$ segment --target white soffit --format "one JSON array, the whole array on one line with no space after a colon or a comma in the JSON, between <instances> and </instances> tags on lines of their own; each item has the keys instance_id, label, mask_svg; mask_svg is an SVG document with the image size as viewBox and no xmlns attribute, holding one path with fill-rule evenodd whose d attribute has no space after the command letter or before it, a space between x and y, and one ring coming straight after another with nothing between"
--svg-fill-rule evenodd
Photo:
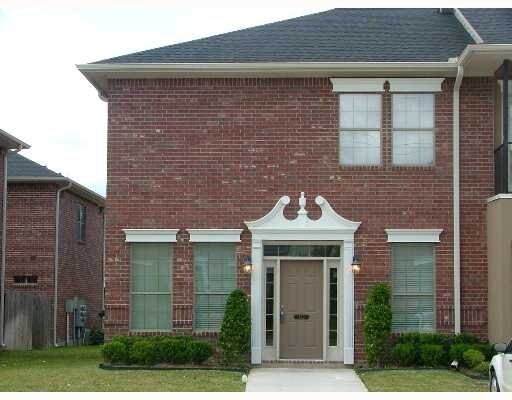
<instances>
[{"instance_id":1,"label":"white soffit","mask_svg":"<svg viewBox=\"0 0 512 400\"><path fill-rule=\"evenodd\" d=\"M179 229L123 229L126 236L126 242L153 243L164 243L175 242L177 241L176 236Z\"/></svg>"},{"instance_id":2,"label":"white soffit","mask_svg":"<svg viewBox=\"0 0 512 400\"><path fill-rule=\"evenodd\" d=\"M390 90L392 92L441 92L441 85L445 78L389 78Z\"/></svg>"},{"instance_id":3,"label":"white soffit","mask_svg":"<svg viewBox=\"0 0 512 400\"><path fill-rule=\"evenodd\" d=\"M384 84L387 79L385 78L330 78L331 82L333 86L333 92L347 92L351 93L372 92L384 92Z\"/></svg>"},{"instance_id":4,"label":"white soffit","mask_svg":"<svg viewBox=\"0 0 512 400\"><path fill-rule=\"evenodd\" d=\"M243 230L241 229L186 229L189 233L190 237L190 242L215 243L224 243L241 242L240 235Z\"/></svg>"},{"instance_id":5,"label":"white soffit","mask_svg":"<svg viewBox=\"0 0 512 400\"><path fill-rule=\"evenodd\" d=\"M439 237L443 230L444 229L385 229L388 236L387 242L392 243L436 243L440 242Z\"/></svg>"}]
</instances>

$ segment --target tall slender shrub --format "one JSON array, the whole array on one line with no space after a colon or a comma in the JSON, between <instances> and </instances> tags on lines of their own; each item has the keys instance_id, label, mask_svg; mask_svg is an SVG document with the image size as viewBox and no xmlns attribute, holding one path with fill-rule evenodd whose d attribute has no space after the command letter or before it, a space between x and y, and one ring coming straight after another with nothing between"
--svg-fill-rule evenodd
<instances>
[{"instance_id":1,"label":"tall slender shrub","mask_svg":"<svg viewBox=\"0 0 512 400\"><path fill-rule=\"evenodd\" d=\"M372 287L369 294L367 305L365 309L364 324L364 330L365 352L368 363L372 366L383 366L389 354L391 332L392 314L390 302L391 293L390 286L384 283L379 283Z\"/></svg>"},{"instance_id":2,"label":"tall slender shrub","mask_svg":"<svg viewBox=\"0 0 512 400\"><path fill-rule=\"evenodd\" d=\"M236 288L229 296L227 300L226 307L219 337L219 343L223 353L223 358L226 363L242 363L247 361L247 355L250 349L251 324L250 315L250 308L247 296L242 290Z\"/></svg>"}]
</instances>

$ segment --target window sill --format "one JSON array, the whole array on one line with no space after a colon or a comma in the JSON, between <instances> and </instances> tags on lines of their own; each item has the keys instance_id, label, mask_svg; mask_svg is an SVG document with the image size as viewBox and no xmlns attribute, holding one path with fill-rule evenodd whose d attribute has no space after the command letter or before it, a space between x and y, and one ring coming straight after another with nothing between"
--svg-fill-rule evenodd
<instances>
[{"instance_id":1,"label":"window sill","mask_svg":"<svg viewBox=\"0 0 512 400\"><path fill-rule=\"evenodd\" d=\"M81 240L77 240L77 244L82 245L86 245L87 244L86 241Z\"/></svg>"},{"instance_id":2,"label":"window sill","mask_svg":"<svg viewBox=\"0 0 512 400\"><path fill-rule=\"evenodd\" d=\"M31 288L36 287L39 285L36 283L14 283L13 286L17 288Z\"/></svg>"}]
</instances>

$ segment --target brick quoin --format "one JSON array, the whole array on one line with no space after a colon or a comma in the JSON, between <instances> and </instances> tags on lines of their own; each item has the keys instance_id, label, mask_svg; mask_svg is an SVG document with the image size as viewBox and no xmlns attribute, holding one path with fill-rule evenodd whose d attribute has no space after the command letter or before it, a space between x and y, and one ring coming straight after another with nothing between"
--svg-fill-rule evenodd
<instances>
[{"instance_id":1,"label":"brick quoin","mask_svg":"<svg viewBox=\"0 0 512 400\"><path fill-rule=\"evenodd\" d=\"M7 225L6 279L7 289L47 296L53 301L54 295L55 210L57 186L53 184L23 183L9 183L8 198ZM64 343L66 339L66 325L65 300L76 296L85 299L88 307L87 328L102 327L102 321L97 314L102 310L103 230L103 217L98 206L68 191L61 192L60 215L59 274L58 293L57 342ZM77 204L85 205L87 209L86 242L77 242L76 211ZM13 280L15 275L38 275L38 283L34 286L26 286L14 285Z\"/></svg>"},{"instance_id":2,"label":"brick quoin","mask_svg":"<svg viewBox=\"0 0 512 400\"><path fill-rule=\"evenodd\" d=\"M193 327L193 269L192 246L188 241L187 228L243 228L242 241L237 247L239 265L244 255L250 255L251 237L243 222L264 216L283 194L293 198L285 213L291 217L298 209L297 199L301 191L307 192L309 216L317 219L320 210L312 200L318 195L324 196L342 217L362 223L355 236L355 251L364 259L361 273L355 276L355 363L363 361L362 315L369 288L378 282L391 280L391 258L385 228L442 228L443 232L436 247L436 330L443 332L453 331L453 234L452 115L453 79L445 79L441 93L435 94L435 167L392 167L391 95L386 91L382 97L382 162L380 166L350 167L339 166L338 96L333 92L329 79L223 79L109 80L108 175L106 230L106 297L107 319L105 325L107 337L129 333L130 255L122 228L179 228L173 263L173 329L191 334ZM485 200L493 194L493 80L486 78L465 78L461 90L461 223L462 329L483 336L487 336L487 261L485 227ZM249 292L251 275L239 272L238 285Z\"/></svg>"}]
</instances>

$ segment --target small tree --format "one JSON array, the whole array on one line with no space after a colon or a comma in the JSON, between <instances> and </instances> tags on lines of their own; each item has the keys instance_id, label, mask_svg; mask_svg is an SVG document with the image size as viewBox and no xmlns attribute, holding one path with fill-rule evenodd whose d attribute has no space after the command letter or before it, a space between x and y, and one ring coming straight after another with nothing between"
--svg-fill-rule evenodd
<instances>
[{"instance_id":1,"label":"small tree","mask_svg":"<svg viewBox=\"0 0 512 400\"><path fill-rule=\"evenodd\" d=\"M367 305L365 309L364 324L364 329L365 351L368 363L372 366L375 365L382 366L388 356L391 332L392 315L390 303L391 291L388 284L380 283L372 287L369 294Z\"/></svg>"},{"instance_id":2,"label":"small tree","mask_svg":"<svg viewBox=\"0 0 512 400\"><path fill-rule=\"evenodd\" d=\"M223 358L226 363L235 363L247 361L247 355L250 349L251 326L249 302L246 293L239 289L235 289L229 296L227 300L225 312L221 328L219 339L219 344L223 351Z\"/></svg>"}]
</instances>

